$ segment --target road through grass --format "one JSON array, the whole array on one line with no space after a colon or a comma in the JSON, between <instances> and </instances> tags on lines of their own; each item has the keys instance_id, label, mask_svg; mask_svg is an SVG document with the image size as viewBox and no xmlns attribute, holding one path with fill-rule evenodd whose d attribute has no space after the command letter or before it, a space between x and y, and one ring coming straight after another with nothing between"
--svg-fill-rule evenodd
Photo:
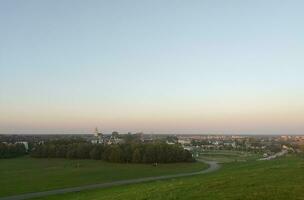
<instances>
[{"instance_id":1,"label":"road through grass","mask_svg":"<svg viewBox=\"0 0 304 200\"><path fill-rule=\"evenodd\" d=\"M218 172L185 178L179 178L172 180L167 180L123 186L119 186L111 188L94 190L68 194L51 196L38 199L42 200L118 200L171 200L205 199L208 200L218 199L233 200L298 200L304 200L304 195L303 191L304 185L304 158L296 156L287 156L278 159L267 161L258 161L238 162L226 163Z\"/></svg>"},{"instance_id":2,"label":"road through grass","mask_svg":"<svg viewBox=\"0 0 304 200\"><path fill-rule=\"evenodd\" d=\"M63 188L100 183L110 182L118 180L123 180L139 178L165 175L182 173L199 171L203 168L207 168L207 165L202 163L188 163L166 164L160 164L156 167L148 164L119 164L111 163L95 160L78 160L56 159L35 159L28 157L9 159L0 159L0 197L32 192L36 192Z\"/></svg>"}]
</instances>

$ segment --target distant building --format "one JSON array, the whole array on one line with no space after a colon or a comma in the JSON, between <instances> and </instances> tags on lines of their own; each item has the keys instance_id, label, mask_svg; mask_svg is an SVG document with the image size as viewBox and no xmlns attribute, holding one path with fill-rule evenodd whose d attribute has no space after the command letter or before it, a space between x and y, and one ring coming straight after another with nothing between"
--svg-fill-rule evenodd
<instances>
[{"instance_id":1,"label":"distant building","mask_svg":"<svg viewBox=\"0 0 304 200\"><path fill-rule=\"evenodd\" d=\"M99 140L91 140L91 143L94 144L99 144Z\"/></svg>"},{"instance_id":2,"label":"distant building","mask_svg":"<svg viewBox=\"0 0 304 200\"><path fill-rule=\"evenodd\" d=\"M96 127L94 131L95 138L96 137L102 137L102 133L100 132L99 131L97 127Z\"/></svg>"},{"instance_id":3,"label":"distant building","mask_svg":"<svg viewBox=\"0 0 304 200\"><path fill-rule=\"evenodd\" d=\"M236 143L234 142L224 142L223 145L226 146L230 146L234 148L236 148Z\"/></svg>"},{"instance_id":4,"label":"distant building","mask_svg":"<svg viewBox=\"0 0 304 200\"><path fill-rule=\"evenodd\" d=\"M144 140L144 136L143 132L140 132L136 133L136 135L141 142L145 141Z\"/></svg>"},{"instance_id":5,"label":"distant building","mask_svg":"<svg viewBox=\"0 0 304 200\"><path fill-rule=\"evenodd\" d=\"M16 142L16 144L23 144L26 151L30 150L29 149L29 147L28 142L24 141L19 141L21 142Z\"/></svg>"},{"instance_id":6,"label":"distant building","mask_svg":"<svg viewBox=\"0 0 304 200\"><path fill-rule=\"evenodd\" d=\"M186 150L191 151L194 149L191 147L182 147Z\"/></svg>"},{"instance_id":7,"label":"distant building","mask_svg":"<svg viewBox=\"0 0 304 200\"><path fill-rule=\"evenodd\" d=\"M191 140L182 139L178 139L178 143L184 145L190 145L191 144Z\"/></svg>"},{"instance_id":8,"label":"distant building","mask_svg":"<svg viewBox=\"0 0 304 200\"><path fill-rule=\"evenodd\" d=\"M120 138L113 138L115 139L111 139L107 141L107 144L120 144L124 143L124 140Z\"/></svg>"},{"instance_id":9,"label":"distant building","mask_svg":"<svg viewBox=\"0 0 304 200\"><path fill-rule=\"evenodd\" d=\"M176 143L167 141L165 142L170 145L174 145Z\"/></svg>"},{"instance_id":10,"label":"distant building","mask_svg":"<svg viewBox=\"0 0 304 200\"><path fill-rule=\"evenodd\" d=\"M94 135L96 139L92 140L91 141L92 144L100 144L104 143L103 134L100 132L99 131L97 127L96 127L94 131Z\"/></svg>"}]
</instances>

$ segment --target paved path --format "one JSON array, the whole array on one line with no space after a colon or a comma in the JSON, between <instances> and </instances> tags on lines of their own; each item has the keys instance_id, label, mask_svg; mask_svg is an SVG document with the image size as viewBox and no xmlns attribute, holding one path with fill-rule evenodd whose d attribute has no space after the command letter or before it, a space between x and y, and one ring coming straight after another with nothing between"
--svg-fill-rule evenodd
<instances>
[{"instance_id":1,"label":"paved path","mask_svg":"<svg viewBox=\"0 0 304 200\"><path fill-rule=\"evenodd\" d=\"M282 150L282 151L270 156L266 157L267 158L263 158L257 159L260 161L267 160L271 160L282 156L288 153L288 151L286 150Z\"/></svg>"},{"instance_id":2,"label":"paved path","mask_svg":"<svg viewBox=\"0 0 304 200\"><path fill-rule=\"evenodd\" d=\"M45 191L41 192L29 193L19 195L4 197L0 198L0 200L20 200L29 199L37 197L42 197L52 195L67 193L72 192L77 192L90 189L107 188L107 187L123 185L130 184L147 182L151 181L160 180L190 176L209 173L218 170L220 167L220 165L213 161L201 161L206 163L210 166L208 168L198 172L184 173L172 175L159 176L155 177L150 177L135 179L127 180L115 181L107 183L94 184L90 185L75 187Z\"/></svg>"}]
</instances>

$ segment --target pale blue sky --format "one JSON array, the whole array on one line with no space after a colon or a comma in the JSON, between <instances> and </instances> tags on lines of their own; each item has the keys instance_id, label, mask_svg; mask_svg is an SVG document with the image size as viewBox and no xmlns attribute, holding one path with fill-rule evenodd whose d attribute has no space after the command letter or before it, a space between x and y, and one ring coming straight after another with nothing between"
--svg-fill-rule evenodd
<instances>
[{"instance_id":1,"label":"pale blue sky","mask_svg":"<svg viewBox=\"0 0 304 200\"><path fill-rule=\"evenodd\" d=\"M117 130L124 131L221 133L304 133L304 11L304 1L259 1L255 0L223 1L94 1L57 0L44 1L0 0L0 133L9 129L18 130L55 130L72 129L91 130L96 126L105 131Z\"/></svg>"}]
</instances>

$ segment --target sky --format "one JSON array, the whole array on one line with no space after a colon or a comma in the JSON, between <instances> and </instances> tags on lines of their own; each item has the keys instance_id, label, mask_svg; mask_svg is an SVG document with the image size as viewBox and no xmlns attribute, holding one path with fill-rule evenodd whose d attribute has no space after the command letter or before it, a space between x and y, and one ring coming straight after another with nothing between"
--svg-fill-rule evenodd
<instances>
[{"instance_id":1,"label":"sky","mask_svg":"<svg viewBox=\"0 0 304 200\"><path fill-rule=\"evenodd\" d=\"M95 0L84 1L74 0L0 0L0 133L90 133L97 127L104 132L118 131L122 132L169 133L190 134L194 133L211 134L304 134L304 129L304 1L256 0L192 0L188 1L174 0L150 0L111 1Z\"/></svg>"}]
</instances>

